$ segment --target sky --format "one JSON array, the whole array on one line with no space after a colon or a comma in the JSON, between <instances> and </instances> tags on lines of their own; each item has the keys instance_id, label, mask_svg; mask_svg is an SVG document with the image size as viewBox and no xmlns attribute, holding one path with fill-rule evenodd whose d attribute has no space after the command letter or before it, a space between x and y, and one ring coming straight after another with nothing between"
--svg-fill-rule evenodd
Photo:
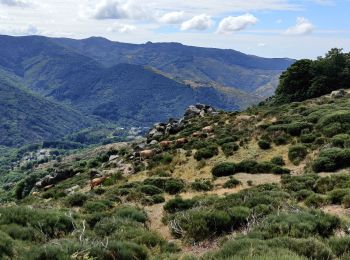
<instances>
[{"instance_id":1,"label":"sky","mask_svg":"<svg viewBox=\"0 0 350 260\"><path fill-rule=\"evenodd\" d=\"M26 35L40 35L54 37L64 37L80 39L95 36L101 36L114 41L134 43L157 42L178 42L189 45L230 49L234 49L246 53L266 57L313 58L324 55L329 49L335 47L350 51L350 0L198 0L51 0L0 0L0 34L19 36Z\"/></svg>"}]
</instances>

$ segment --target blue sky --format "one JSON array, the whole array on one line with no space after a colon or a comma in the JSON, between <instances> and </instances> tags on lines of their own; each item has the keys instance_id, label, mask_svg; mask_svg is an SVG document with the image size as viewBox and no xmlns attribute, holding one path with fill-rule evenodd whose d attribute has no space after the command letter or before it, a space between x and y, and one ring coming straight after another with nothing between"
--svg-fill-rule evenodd
<instances>
[{"instance_id":1,"label":"blue sky","mask_svg":"<svg viewBox=\"0 0 350 260\"><path fill-rule=\"evenodd\" d=\"M159 42L179 42L190 45L233 49L247 53L261 56L270 57L312 58L322 55L332 47L344 48L345 51L350 51L350 0L307 0L303 1L291 0L164 0L150 0L146 1L134 0L52 0L48 1L38 0L0 0L0 33L12 35L43 35L55 37L85 38L93 36L101 36L116 41L136 43L143 43L148 41Z\"/></svg>"}]
</instances>

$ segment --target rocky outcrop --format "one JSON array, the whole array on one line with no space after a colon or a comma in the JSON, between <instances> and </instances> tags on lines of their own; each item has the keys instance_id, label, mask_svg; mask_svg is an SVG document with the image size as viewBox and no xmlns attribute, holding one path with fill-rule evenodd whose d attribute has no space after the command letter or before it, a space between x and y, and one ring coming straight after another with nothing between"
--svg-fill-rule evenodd
<instances>
[{"instance_id":1,"label":"rocky outcrop","mask_svg":"<svg viewBox=\"0 0 350 260\"><path fill-rule=\"evenodd\" d=\"M347 96L348 93L343 89L341 89L339 90L333 91L330 96L332 97L330 98L341 98Z\"/></svg>"},{"instance_id":2,"label":"rocky outcrop","mask_svg":"<svg viewBox=\"0 0 350 260\"><path fill-rule=\"evenodd\" d=\"M167 135L172 134L176 134L181 131L184 127L185 125L185 121L189 120L192 118L199 117L197 116L203 117L206 115L208 115L216 113L216 110L212 107L208 105L198 104L197 105L193 105L187 108L183 117L184 118L182 118L178 120L174 119L170 119L167 123L159 123L155 124L148 134L147 137L148 142L151 142L155 140L158 140Z\"/></svg>"},{"instance_id":3,"label":"rocky outcrop","mask_svg":"<svg viewBox=\"0 0 350 260\"><path fill-rule=\"evenodd\" d=\"M208 105L198 104L197 105L193 105L187 108L185 113L184 115L184 119L186 120L199 116L203 117L206 115L215 113L217 111L212 107Z\"/></svg>"},{"instance_id":4,"label":"rocky outcrop","mask_svg":"<svg viewBox=\"0 0 350 260\"><path fill-rule=\"evenodd\" d=\"M40 180L35 184L35 187L39 189L52 185L54 185L61 181L65 180L74 176L78 172L76 172L72 169L57 169L54 174L46 176Z\"/></svg>"}]
</instances>

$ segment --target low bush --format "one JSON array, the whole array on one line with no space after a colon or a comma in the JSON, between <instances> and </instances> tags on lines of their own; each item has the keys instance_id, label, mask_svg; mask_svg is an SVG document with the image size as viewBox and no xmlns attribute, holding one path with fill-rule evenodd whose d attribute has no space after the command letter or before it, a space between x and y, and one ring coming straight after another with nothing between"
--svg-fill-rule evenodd
<instances>
[{"instance_id":1,"label":"low bush","mask_svg":"<svg viewBox=\"0 0 350 260\"><path fill-rule=\"evenodd\" d=\"M101 201L89 201L84 204L84 208L87 213L102 212L106 211L109 207L110 206L106 205L107 204Z\"/></svg>"},{"instance_id":2,"label":"low bush","mask_svg":"<svg viewBox=\"0 0 350 260\"><path fill-rule=\"evenodd\" d=\"M195 154L194 157L197 161L199 161L203 159L208 159L214 157L216 155L218 155L219 151L217 147L212 145L204 148L199 149Z\"/></svg>"},{"instance_id":3,"label":"low bush","mask_svg":"<svg viewBox=\"0 0 350 260\"><path fill-rule=\"evenodd\" d=\"M174 195L179 193L184 190L185 186L185 184L182 180L176 179L168 179L165 184L164 191L172 195Z\"/></svg>"},{"instance_id":4,"label":"low bush","mask_svg":"<svg viewBox=\"0 0 350 260\"><path fill-rule=\"evenodd\" d=\"M331 191L327 194L329 199L332 204L341 204L345 196L349 195L350 193L350 188L346 189L335 189Z\"/></svg>"},{"instance_id":5,"label":"low bush","mask_svg":"<svg viewBox=\"0 0 350 260\"><path fill-rule=\"evenodd\" d=\"M2 227L0 228L6 233L13 239L26 241L41 242L45 240L44 236L43 235L39 230L32 227L24 227L13 223Z\"/></svg>"},{"instance_id":6,"label":"low bush","mask_svg":"<svg viewBox=\"0 0 350 260\"><path fill-rule=\"evenodd\" d=\"M191 188L196 191L208 191L212 190L214 186L213 185L210 180L196 180L195 182L191 183Z\"/></svg>"},{"instance_id":7,"label":"low bush","mask_svg":"<svg viewBox=\"0 0 350 260\"><path fill-rule=\"evenodd\" d=\"M73 226L72 221L69 217L59 211L51 210L31 209L23 207L8 207L4 208L0 208L0 225L5 225L16 224L23 227L32 227L38 230L42 233L46 235L47 237L54 238L60 235L69 233L73 230Z\"/></svg>"},{"instance_id":8,"label":"low bush","mask_svg":"<svg viewBox=\"0 0 350 260\"><path fill-rule=\"evenodd\" d=\"M84 194L80 193L74 193L66 198L66 204L71 207L75 207L76 206L80 207L84 205L85 201L89 198Z\"/></svg>"},{"instance_id":9,"label":"low bush","mask_svg":"<svg viewBox=\"0 0 350 260\"><path fill-rule=\"evenodd\" d=\"M165 198L161 195L158 194L156 195L151 196L152 203L155 204L159 204L165 202Z\"/></svg>"},{"instance_id":10,"label":"low bush","mask_svg":"<svg viewBox=\"0 0 350 260\"><path fill-rule=\"evenodd\" d=\"M265 162L259 163L253 160L245 160L237 164L233 163L222 163L215 166L212 170L212 172L213 176L217 177L230 176L240 172L255 174L260 173L264 173L285 174L289 174L291 170L277 166L269 162Z\"/></svg>"},{"instance_id":11,"label":"low bush","mask_svg":"<svg viewBox=\"0 0 350 260\"><path fill-rule=\"evenodd\" d=\"M230 179L223 184L223 188L234 188L238 186L239 185L241 185L241 182L238 180L232 177L230 177Z\"/></svg>"},{"instance_id":12,"label":"low bush","mask_svg":"<svg viewBox=\"0 0 350 260\"><path fill-rule=\"evenodd\" d=\"M329 137L332 137L338 134L344 134L349 133L350 129L350 113L347 109L343 111L337 111L333 113L328 114L322 117L319 121L318 126L325 135Z\"/></svg>"},{"instance_id":13,"label":"low bush","mask_svg":"<svg viewBox=\"0 0 350 260\"><path fill-rule=\"evenodd\" d=\"M195 205L195 201L193 200L185 200L180 197L176 197L176 198L169 200L164 206L164 210L169 213L175 213L175 212L187 210L191 208Z\"/></svg>"},{"instance_id":14,"label":"low bush","mask_svg":"<svg viewBox=\"0 0 350 260\"><path fill-rule=\"evenodd\" d=\"M298 144L300 145L295 145L290 147L289 149L288 156L289 160L294 164L297 165L306 158L307 154L308 154L306 146L302 145Z\"/></svg>"},{"instance_id":15,"label":"low bush","mask_svg":"<svg viewBox=\"0 0 350 260\"><path fill-rule=\"evenodd\" d=\"M3 259L12 259L15 253L14 248L14 241L5 233L1 231L0 232L0 258Z\"/></svg>"},{"instance_id":16,"label":"low bush","mask_svg":"<svg viewBox=\"0 0 350 260\"><path fill-rule=\"evenodd\" d=\"M213 176L218 177L228 176L232 175L236 173L236 164L232 163L223 163L216 165L212 170L212 172Z\"/></svg>"},{"instance_id":17,"label":"low bush","mask_svg":"<svg viewBox=\"0 0 350 260\"><path fill-rule=\"evenodd\" d=\"M309 134L304 134L300 136L300 139L302 143L308 144L312 143L316 140L317 136L315 134L311 133Z\"/></svg>"},{"instance_id":18,"label":"low bush","mask_svg":"<svg viewBox=\"0 0 350 260\"><path fill-rule=\"evenodd\" d=\"M323 172L321 171L332 172L350 166L350 149L333 148L322 150L318 158L314 161L313 166L313 170L316 172Z\"/></svg>"},{"instance_id":19,"label":"low bush","mask_svg":"<svg viewBox=\"0 0 350 260\"><path fill-rule=\"evenodd\" d=\"M125 218L130 219L137 222L145 223L147 220L148 219L146 213L141 210L134 207L128 206L124 206L117 208L112 215L119 218Z\"/></svg>"},{"instance_id":20,"label":"low bush","mask_svg":"<svg viewBox=\"0 0 350 260\"><path fill-rule=\"evenodd\" d=\"M347 237L333 237L328 240L328 244L332 250L332 251L335 255L341 259L342 259L343 256L350 253L350 237L346 236Z\"/></svg>"},{"instance_id":21,"label":"low bush","mask_svg":"<svg viewBox=\"0 0 350 260\"><path fill-rule=\"evenodd\" d=\"M270 142L269 142L265 140L261 140L258 142L258 147L259 145L260 149L265 150L267 150L271 148L271 146Z\"/></svg>"},{"instance_id":22,"label":"low bush","mask_svg":"<svg viewBox=\"0 0 350 260\"><path fill-rule=\"evenodd\" d=\"M163 193L163 190L155 186L151 185L144 185L140 187L140 191L145 194L148 195L154 195Z\"/></svg>"},{"instance_id":23,"label":"low bush","mask_svg":"<svg viewBox=\"0 0 350 260\"><path fill-rule=\"evenodd\" d=\"M326 196L320 195L314 193L309 196L308 196L304 202L306 206L313 208L319 208L327 204L328 201Z\"/></svg>"},{"instance_id":24,"label":"low bush","mask_svg":"<svg viewBox=\"0 0 350 260\"><path fill-rule=\"evenodd\" d=\"M350 148L350 135L348 134L341 134L334 136L331 140L331 141L334 147L343 148Z\"/></svg>"},{"instance_id":25,"label":"low bush","mask_svg":"<svg viewBox=\"0 0 350 260\"><path fill-rule=\"evenodd\" d=\"M275 165L280 166L284 166L285 164L284 160L282 156L275 156L277 157L273 157L271 160L271 164L272 163Z\"/></svg>"},{"instance_id":26,"label":"low bush","mask_svg":"<svg viewBox=\"0 0 350 260\"><path fill-rule=\"evenodd\" d=\"M339 218L322 212L317 210L312 210L310 211L305 211L282 213L278 215L272 215L267 218L257 227L253 230L260 232L264 239L267 239L280 236L287 236L297 238L306 238L312 236L316 236L327 237L331 236L338 227L340 227L340 222Z\"/></svg>"},{"instance_id":27,"label":"low bush","mask_svg":"<svg viewBox=\"0 0 350 260\"><path fill-rule=\"evenodd\" d=\"M221 145L223 151L226 156L230 156L234 154L234 152L238 151L239 149L239 145L235 143L231 142L230 143L226 143L222 144L222 147Z\"/></svg>"}]
</instances>

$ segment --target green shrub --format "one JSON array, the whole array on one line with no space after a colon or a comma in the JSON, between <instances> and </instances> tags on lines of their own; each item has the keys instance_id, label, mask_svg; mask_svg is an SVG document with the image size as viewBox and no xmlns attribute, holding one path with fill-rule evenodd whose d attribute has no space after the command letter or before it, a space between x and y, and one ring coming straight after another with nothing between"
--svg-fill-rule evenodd
<instances>
[{"instance_id":1,"label":"green shrub","mask_svg":"<svg viewBox=\"0 0 350 260\"><path fill-rule=\"evenodd\" d=\"M184 200L180 197L176 197L176 198L169 200L164 206L164 210L169 213L175 213L175 212L187 210L191 208L195 205L195 201L193 200Z\"/></svg>"},{"instance_id":2,"label":"green shrub","mask_svg":"<svg viewBox=\"0 0 350 260\"><path fill-rule=\"evenodd\" d=\"M331 191L328 193L328 197L331 203L334 204L341 204L344 197L350 194L350 190L349 188L347 189L335 189Z\"/></svg>"},{"instance_id":3,"label":"green shrub","mask_svg":"<svg viewBox=\"0 0 350 260\"><path fill-rule=\"evenodd\" d=\"M340 134L338 135L334 135L336 136L332 137L331 141L333 145L333 146L341 148L350 148L350 135L348 134Z\"/></svg>"},{"instance_id":4,"label":"green shrub","mask_svg":"<svg viewBox=\"0 0 350 260\"><path fill-rule=\"evenodd\" d=\"M117 208L113 214L113 216L121 218L125 218L133 220L138 222L145 223L147 220L148 219L146 213L142 211L139 209L129 206L123 206L118 208Z\"/></svg>"},{"instance_id":5,"label":"green shrub","mask_svg":"<svg viewBox=\"0 0 350 260\"><path fill-rule=\"evenodd\" d=\"M135 259L140 260L144 260L148 259L148 254L146 248L144 247L131 242L113 241L109 241L107 248L97 247L99 248L92 248L91 252L91 256L97 259L111 259L126 260Z\"/></svg>"},{"instance_id":6,"label":"green shrub","mask_svg":"<svg viewBox=\"0 0 350 260\"><path fill-rule=\"evenodd\" d=\"M306 206L314 208L319 208L327 204L328 201L326 197L322 195L316 194L312 194L306 198L305 202L304 202Z\"/></svg>"},{"instance_id":7,"label":"green shrub","mask_svg":"<svg viewBox=\"0 0 350 260\"><path fill-rule=\"evenodd\" d=\"M226 156L230 156L234 154L234 152L239 150L239 145L235 143L231 142L229 143L225 143L221 145L223 151Z\"/></svg>"},{"instance_id":8,"label":"green shrub","mask_svg":"<svg viewBox=\"0 0 350 260\"><path fill-rule=\"evenodd\" d=\"M9 258L11 260L14 255L14 243L12 239L5 233L1 231L0 232L0 258L3 259Z\"/></svg>"},{"instance_id":9,"label":"green shrub","mask_svg":"<svg viewBox=\"0 0 350 260\"><path fill-rule=\"evenodd\" d=\"M145 194L150 195L160 194L164 191L159 188L155 186L151 185L144 185L140 187L140 191Z\"/></svg>"},{"instance_id":10,"label":"green shrub","mask_svg":"<svg viewBox=\"0 0 350 260\"><path fill-rule=\"evenodd\" d=\"M72 231L73 227L72 220L67 216L59 211L51 210L31 209L23 207L8 207L4 208L0 208L0 225L16 224L23 227L32 227L40 231L48 237L52 238L56 237L60 234L66 234Z\"/></svg>"},{"instance_id":11,"label":"green shrub","mask_svg":"<svg viewBox=\"0 0 350 260\"><path fill-rule=\"evenodd\" d=\"M218 145L222 145L221 146L228 143L233 143L239 140L239 137L235 136L228 136L230 137L225 137L221 139L220 139L217 141Z\"/></svg>"},{"instance_id":12,"label":"green shrub","mask_svg":"<svg viewBox=\"0 0 350 260\"><path fill-rule=\"evenodd\" d=\"M212 172L213 176L218 177L228 176L232 175L236 173L236 168L237 168L236 164L232 163L221 163L217 165L212 169Z\"/></svg>"},{"instance_id":13,"label":"green shrub","mask_svg":"<svg viewBox=\"0 0 350 260\"><path fill-rule=\"evenodd\" d=\"M271 148L271 146L270 142L269 142L265 140L259 140L258 145L260 148L260 149L265 150L267 150Z\"/></svg>"},{"instance_id":14,"label":"green shrub","mask_svg":"<svg viewBox=\"0 0 350 260\"><path fill-rule=\"evenodd\" d=\"M340 221L337 217L323 213L324 212L313 210L315 211L305 211L295 212L281 213L278 215L271 215L260 225L254 229L256 231L260 231L265 239L281 236L288 236L296 238L306 238L312 236L318 235L322 237L328 237L333 234L335 230L340 226Z\"/></svg>"},{"instance_id":15,"label":"green shrub","mask_svg":"<svg viewBox=\"0 0 350 260\"><path fill-rule=\"evenodd\" d=\"M311 130L313 129L313 125L309 123L305 122L294 122L296 123L292 123L288 125L287 126L287 133L291 135L292 136L300 136L303 130Z\"/></svg>"},{"instance_id":16,"label":"green shrub","mask_svg":"<svg viewBox=\"0 0 350 260\"><path fill-rule=\"evenodd\" d=\"M159 204L165 202L165 198L161 195L157 194L152 196L151 195L151 199L153 203L154 204Z\"/></svg>"},{"instance_id":17,"label":"green shrub","mask_svg":"<svg viewBox=\"0 0 350 260\"><path fill-rule=\"evenodd\" d=\"M343 207L347 209L350 208L350 194L349 194L345 196L344 196L342 200L342 203Z\"/></svg>"},{"instance_id":18,"label":"green shrub","mask_svg":"<svg viewBox=\"0 0 350 260\"><path fill-rule=\"evenodd\" d=\"M275 165L280 166L284 166L285 164L284 160L282 156L275 156L277 157L273 157L271 160L271 164L272 163Z\"/></svg>"},{"instance_id":19,"label":"green shrub","mask_svg":"<svg viewBox=\"0 0 350 260\"><path fill-rule=\"evenodd\" d=\"M173 195L180 193L185 187L185 185L183 181L178 179L168 179L166 183L165 183L164 191L170 194Z\"/></svg>"},{"instance_id":20,"label":"green shrub","mask_svg":"<svg viewBox=\"0 0 350 260\"><path fill-rule=\"evenodd\" d=\"M74 193L66 198L66 203L67 205L72 207L79 206L79 207L83 206L85 202L88 198L85 194L79 193Z\"/></svg>"},{"instance_id":21,"label":"green shrub","mask_svg":"<svg viewBox=\"0 0 350 260\"><path fill-rule=\"evenodd\" d=\"M238 180L232 177L230 177L230 179L223 184L223 188L234 188L238 186L239 185L241 185L241 182Z\"/></svg>"},{"instance_id":22,"label":"green shrub","mask_svg":"<svg viewBox=\"0 0 350 260\"><path fill-rule=\"evenodd\" d=\"M316 140L317 136L315 134L311 133L312 134L304 134L300 136L300 138L301 142L307 144L312 143Z\"/></svg>"},{"instance_id":23,"label":"green shrub","mask_svg":"<svg viewBox=\"0 0 350 260\"><path fill-rule=\"evenodd\" d=\"M85 203L84 208L86 212L90 213L99 212L103 212L105 211L110 207L104 203L100 201L89 201Z\"/></svg>"},{"instance_id":24,"label":"green shrub","mask_svg":"<svg viewBox=\"0 0 350 260\"><path fill-rule=\"evenodd\" d=\"M214 186L213 185L210 180L196 180L195 182L191 183L191 188L196 191L208 191L212 190Z\"/></svg>"},{"instance_id":25,"label":"green shrub","mask_svg":"<svg viewBox=\"0 0 350 260\"><path fill-rule=\"evenodd\" d=\"M345 134L349 132L350 130L350 112L346 110L342 111L337 111L330 114L328 114L322 117L319 121L318 126L325 135L329 137L332 137L338 134Z\"/></svg>"},{"instance_id":26,"label":"green shrub","mask_svg":"<svg viewBox=\"0 0 350 260\"><path fill-rule=\"evenodd\" d=\"M331 172L350 166L350 149L331 148L321 151L321 152L318 158L314 161L313 166L313 170L316 172L323 172L321 171Z\"/></svg>"},{"instance_id":27,"label":"green shrub","mask_svg":"<svg viewBox=\"0 0 350 260\"><path fill-rule=\"evenodd\" d=\"M208 159L213 157L219 153L218 148L215 146L211 145L204 148L199 149L195 154L194 157L197 161L199 161L203 159Z\"/></svg>"},{"instance_id":28,"label":"green shrub","mask_svg":"<svg viewBox=\"0 0 350 260\"><path fill-rule=\"evenodd\" d=\"M308 154L307 149L304 145L302 145L298 144L300 145L295 145L290 147L289 149L288 156L289 160L294 164L297 165L306 158L307 154Z\"/></svg>"},{"instance_id":29,"label":"green shrub","mask_svg":"<svg viewBox=\"0 0 350 260\"><path fill-rule=\"evenodd\" d=\"M349 253L350 253L350 237L346 236L347 237L333 237L328 240L328 244L332 250L332 251L335 255L341 259L342 259L343 256Z\"/></svg>"},{"instance_id":30,"label":"green shrub","mask_svg":"<svg viewBox=\"0 0 350 260\"><path fill-rule=\"evenodd\" d=\"M2 230L9 235L12 239L21 240L27 241L40 242L44 241L44 238L42 234L39 230L32 227L24 227L13 223L8 225L1 227Z\"/></svg>"}]
</instances>

